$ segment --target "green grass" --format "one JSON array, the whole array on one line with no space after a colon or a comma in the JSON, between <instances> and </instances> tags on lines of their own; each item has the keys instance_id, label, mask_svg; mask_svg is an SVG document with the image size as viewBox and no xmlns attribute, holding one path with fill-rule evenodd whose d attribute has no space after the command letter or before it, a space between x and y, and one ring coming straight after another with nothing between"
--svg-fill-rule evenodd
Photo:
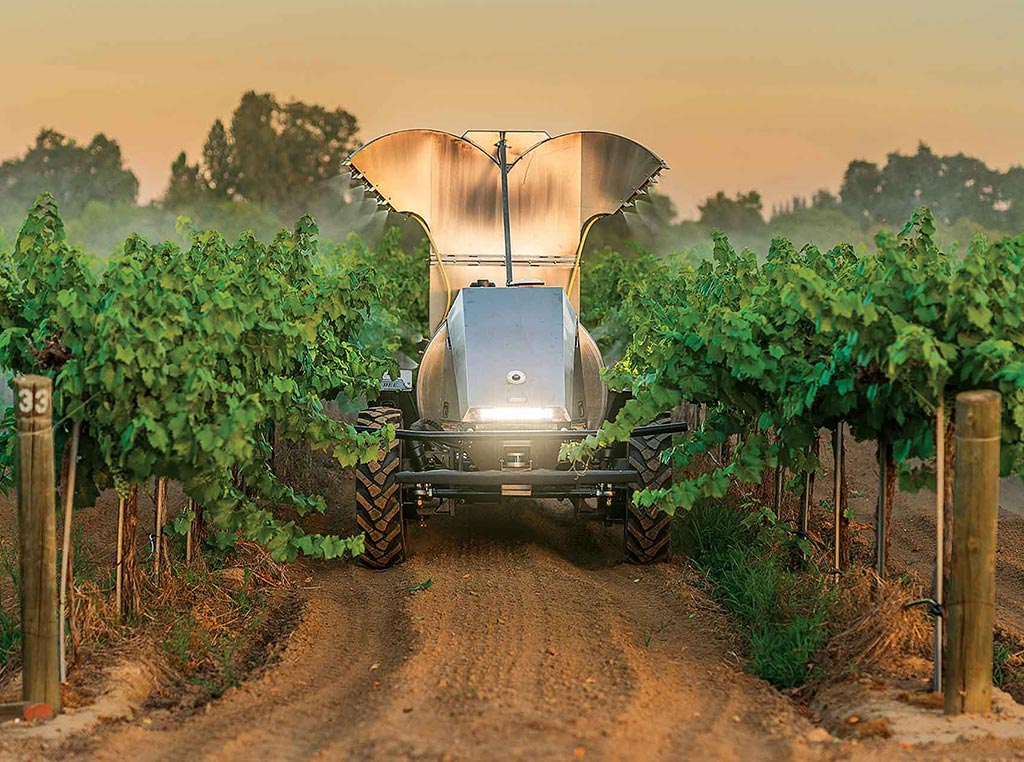
<instances>
[{"instance_id":1,"label":"green grass","mask_svg":"<svg viewBox=\"0 0 1024 762\"><path fill-rule=\"evenodd\" d=\"M0 667L6 666L10 661L12 657L17 658L22 636L19 614L16 603L15 609L10 612L6 610L0 604ZM0 544L0 572L10 579L12 589L17 592L20 588L20 571L16 547L12 544L5 542Z\"/></svg>"},{"instance_id":2,"label":"green grass","mask_svg":"<svg viewBox=\"0 0 1024 762\"><path fill-rule=\"evenodd\" d=\"M156 613L160 621L170 621L171 625L159 645L173 667L182 673L187 681L197 686L214 698L220 697L229 689L238 685L249 667L251 643L261 627L267 624L268 610L266 597L251 584L251 571L246 567L241 586L234 590L222 587L222 592L227 592L231 602L223 613L237 614L237 620L229 627L221 627L207 617L202 623L193 613L183 616L172 607L161 607ZM214 587L222 583L206 564L201 567L180 567L178 571L186 588L199 597L212 593ZM175 606L187 605L188 601L176 601Z\"/></svg>"},{"instance_id":3,"label":"green grass","mask_svg":"<svg viewBox=\"0 0 1024 762\"><path fill-rule=\"evenodd\" d=\"M796 688L808 679L812 657L827 639L827 622L833 599L823 576L814 565L806 541L796 539L770 512L731 507L720 501L706 501L697 505L677 526L677 541L688 558L710 581L714 597L723 604L737 623L746 638L751 671L780 688Z\"/></svg>"},{"instance_id":4,"label":"green grass","mask_svg":"<svg viewBox=\"0 0 1024 762\"><path fill-rule=\"evenodd\" d=\"M1009 686L1024 682L1024 648L1021 643L1006 636L996 635L993 654L993 683L1001 689L1005 689Z\"/></svg>"},{"instance_id":5,"label":"green grass","mask_svg":"<svg viewBox=\"0 0 1024 762\"><path fill-rule=\"evenodd\" d=\"M5 666L8 664L12 656L16 654L21 642L21 638L22 634L19 622L6 611L0 608L0 667Z\"/></svg>"}]
</instances>

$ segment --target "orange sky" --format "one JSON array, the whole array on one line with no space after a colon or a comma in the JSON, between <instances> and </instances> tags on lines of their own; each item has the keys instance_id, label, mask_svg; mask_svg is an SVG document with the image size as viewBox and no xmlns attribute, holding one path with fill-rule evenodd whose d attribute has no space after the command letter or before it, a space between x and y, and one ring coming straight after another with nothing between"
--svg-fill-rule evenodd
<instances>
[{"instance_id":1,"label":"orange sky","mask_svg":"<svg viewBox=\"0 0 1024 762\"><path fill-rule=\"evenodd\" d=\"M825 186L836 189L847 162L857 156L879 161L893 148L911 152L922 138L938 152L966 151L1000 168L1024 162L1024 3L1020 0L862 0L858 4L799 0L719 0L715 2L592 0L363 0L356 2L253 0L53 0L44 4L1 0L0 158L22 152L43 124L86 141L98 130L118 139L147 199L163 192L170 163L181 148L195 156L214 117L228 118L243 90L253 89L349 109L360 119L363 139L402 127L545 129L553 134L576 129L602 129L626 134L661 154L672 168L661 185L687 215L710 192L757 188L769 204Z\"/></svg>"}]
</instances>

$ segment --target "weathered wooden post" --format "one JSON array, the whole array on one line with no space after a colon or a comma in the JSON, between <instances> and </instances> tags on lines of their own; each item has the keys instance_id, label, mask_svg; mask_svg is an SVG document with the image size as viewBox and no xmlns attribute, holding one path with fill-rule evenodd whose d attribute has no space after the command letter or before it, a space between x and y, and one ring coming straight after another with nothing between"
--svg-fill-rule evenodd
<instances>
[{"instance_id":1,"label":"weathered wooden post","mask_svg":"<svg viewBox=\"0 0 1024 762\"><path fill-rule=\"evenodd\" d=\"M945 714L984 713L990 711L993 662L993 625L995 598L995 565L996 531L999 491L999 456L1001 425L1000 395L993 390L963 392L957 395L956 424L957 449L954 494L952 551L948 593L945 609L947 620L946 689L944 695Z\"/></svg>"},{"instance_id":2,"label":"weathered wooden post","mask_svg":"<svg viewBox=\"0 0 1024 762\"><path fill-rule=\"evenodd\" d=\"M813 482L811 472L805 472L803 476L804 482L800 502L800 510L798 519L799 535L805 538L809 535L810 506L813 489Z\"/></svg>"},{"instance_id":3,"label":"weathered wooden post","mask_svg":"<svg viewBox=\"0 0 1024 762\"><path fill-rule=\"evenodd\" d=\"M66 491L63 497L63 537L59 594L59 605L58 628L60 680L63 684L67 679L67 667L65 629L67 615L69 591L73 586L73 580L68 579L74 575L71 561L72 551L72 523L77 467L77 459L81 428L80 421L73 422L72 434L68 454Z\"/></svg>"},{"instance_id":4,"label":"weathered wooden post","mask_svg":"<svg viewBox=\"0 0 1024 762\"><path fill-rule=\"evenodd\" d=\"M843 453L844 441L843 422L838 422L833 435L833 498L834 502L833 527L833 568L834 578L837 582L844 562L842 551L843 493L842 489L843 479Z\"/></svg>"},{"instance_id":5,"label":"weathered wooden post","mask_svg":"<svg viewBox=\"0 0 1024 762\"><path fill-rule=\"evenodd\" d=\"M812 470L808 470L803 473L803 486L801 494L798 521L798 532L801 537L807 538L809 535L809 526L811 506L813 498L815 472ZM816 437L814 444L808 446L806 451L808 455L812 454L817 455L818 449L818 441Z\"/></svg>"},{"instance_id":6,"label":"weathered wooden post","mask_svg":"<svg viewBox=\"0 0 1024 762\"><path fill-rule=\"evenodd\" d=\"M885 437L879 437L877 446L878 454L878 469L879 475L878 498L876 507L875 570L877 575L884 580L887 562L887 543L888 531L886 526L889 512L888 499L888 488L889 477L888 473L889 461L888 457L889 445Z\"/></svg>"},{"instance_id":7,"label":"weathered wooden post","mask_svg":"<svg viewBox=\"0 0 1024 762\"><path fill-rule=\"evenodd\" d=\"M162 553L162 532L165 519L165 509L167 490L167 477L158 477L156 480L154 500L155 525L154 530L154 563L153 568L155 581L159 584Z\"/></svg>"},{"instance_id":8,"label":"weathered wooden post","mask_svg":"<svg viewBox=\"0 0 1024 762\"><path fill-rule=\"evenodd\" d=\"M186 565L190 565L192 561L193 535L193 531L195 523L195 501L189 497L186 506L186 511L190 511L194 514L189 524L186 534L185 561Z\"/></svg>"},{"instance_id":9,"label":"weathered wooden post","mask_svg":"<svg viewBox=\"0 0 1024 762\"><path fill-rule=\"evenodd\" d=\"M942 610L942 603L944 595L945 499L945 435L946 429L943 398L941 393L936 410L936 545L935 574L933 584L933 599L939 604L938 613L934 619L933 648L933 681L932 688L934 692L942 692L944 625Z\"/></svg>"},{"instance_id":10,"label":"weathered wooden post","mask_svg":"<svg viewBox=\"0 0 1024 762\"><path fill-rule=\"evenodd\" d=\"M780 462L775 469L773 487L773 510L776 516L781 518L782 497L783 493L784 479L783 467Z\"/></svg>"},{"instance_id":11,"label":"weathered wooden post","mask_svg":"<svg viewBox=\"0 0 1024 762\"><path fill-rule=\"evenodd\" d=\"M124 528L125 498L118 497L118 504L117 535L115 561L115 606L117 621L121 623L122 599L122 595L124 540Z\"/></svg>"},{"instance_id":12,"label":"weathered wooden post","mask_svg":"<svg viewBox=\"0 0 1024 762\"><path fill-rule=\"evenodd\" d=\"M18 441L18 513L21 581L22 655L23 664L22 697L24 702L47 704L55 714L60 711L56 558L56 491L52 421L52 380L42 376L28 375L14 378Z\"/></svg>"}]
</instances>

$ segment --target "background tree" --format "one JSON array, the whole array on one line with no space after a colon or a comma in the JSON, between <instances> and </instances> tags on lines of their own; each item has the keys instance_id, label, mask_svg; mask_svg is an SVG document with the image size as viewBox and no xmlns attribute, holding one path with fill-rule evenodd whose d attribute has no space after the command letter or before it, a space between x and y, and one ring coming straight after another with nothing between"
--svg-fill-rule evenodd
<instances>
[{"instance_id":1,"label":"background tree","mask_svg":"<svg viewBox=\"0 0 1024 762\"><path fill-rule=\"evenodd\" d=\"M723 191L719 191L716 195L708 198L698 208L700 215L700 222L707 227L732 232L750 232L762 228L765 224L762 214L762 199L758 192L753 190L746 193L738 192L735 199L728 197Z\"/></svg>"},{"instance_id":2,"label":"background tree","mask_svg":"<svg viewBox=\"0 0 1024 762\"><path fill-rule=\"evenodd\" d=\"M169 183L164 199L164 205L175 208L195 203L201 199L206 189L206 185L201 176L199 164L188 164L186 152L181 152L172 164Z\"/></svg>"},{"instance_id":3,"label":"background tree","mask_svg":"<svg viewBox=\"0 0 1024 762\"><path fill-rule=\"evenodd\" d=\"M226 200L234 193L237 181L232 143L221 120L217 118L209 132L202 153L202 163L205 170L204 179L208 193L213 199Z\"/></svg>"},{"instance_id":4,"label":"background tree","mask_svg":"<svg viewBox=\"0 0 1024 762\"><path fill-rule=\"evenodd\" d=\"M341 173L343 161L356 146L357 119L347 111L294 101L282 104L272 94L249 91L243 95L227 130L220 120L215 121L208 134L200 163L192 166L180 156L173 166L171 182L176 190L168 195L168 203L188 201L188 194L179 193L180 188L191 191L193 174L198 176L198 186L191 199L198 198L247 201L287 212L298 210L309 205L325 183Z\"/></svg>"},{"instance_id":5,"label":"background tree","mask_svg":"<svg viewBox=\"0 0 1024 762\"><path fill-rule=\"evenodd\" d=\"M1013 231L1024 230L1024 167L1016 166L1010 168L1005 174L1001 183L1003 191L999 207L1005 210L1005 229Z\"/></svg>"},{"instance_id":6,"label":"background tree","mask_svg":"<svg viewBox=\"0 0 1024 762\"><path fill-rule=\"evenodd\" d=\"M840 190L840 197L843 210L857 219L867 221L874 220L875 200L881 186L881 177L877 164L858 159L850 162L844 174Z\"/></svg>"},{"instance_id":7,"label":"background tree","mask_svg":"<svg viewBox=\"0 0 1024 762\"><path fill-rule=\"evenodd\" d=\"M839 209L840 202L837 196L826 189L820 189L813 194L811 201L811 206L818 209L835 210Z\"/></svg>"},{"instance_id":8,"label":"background tree","mask_svg":"<svg viewBox=\"0 0 1024 762\"><path fill-rule=\"evenodd\" d=\"M100 133L86 146L80 146L72 139L50 128L43 128L24 156L7 160L0 164L0 193L20 208L28 208L40 192L49 192L68 213L77 214L91 201L101 201L113 204L135 204L139 185L135 175L124 166L120 147L117 142Z\"/></svg>"},{"instance_id":9,"label":"background tree","mask_svg":"<svg viewBox=\"0 0 1024 762\"><path fill-rule=\"evenodd\" d=\"M928 206L938 220L949 226L961 219L968 219L982 225L1000 228L1006 226L1012 216L1007 213L1014 199L1021 199L1020 189L1013 187L1016 168L1004 173L991 169L981 160L961 153L945 156L936 155L928 145L921 142L915 154L889 153L885 167L861 160L853 161L848 165L840 192L843 210L855 218L874 224L888 224L907 218L920 206Z\"/></svg>"}]
</instances>

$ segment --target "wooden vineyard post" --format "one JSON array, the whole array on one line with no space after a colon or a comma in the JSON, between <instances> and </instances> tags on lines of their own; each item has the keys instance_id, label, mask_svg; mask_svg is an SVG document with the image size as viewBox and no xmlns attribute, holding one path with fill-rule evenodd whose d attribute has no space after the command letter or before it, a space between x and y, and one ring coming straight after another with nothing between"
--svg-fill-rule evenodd
<instances>
[{"instance_id":1,"label":"wooden vineyard post","mask_svg":"<svg viewBox=\"0 0 1024 762\"><path fill-rule=\"evenodd\" d=\"M71 560L72 548L71 539L75 484L76 486L77 460L81 425L79 421L74 421L68 456L67 479L63 503L63 540L61 560L61 571L59 595L59 614L58 621L60 682L65 683L67 678L66 667L67 662L66 653L65 623L67 614L69 589L73 586L68 580L74 574Z\"/></svg>"},{"instance_id":2,"label":"wooden vineyard post","mask_svg":"<svg viewBox=\"0 0 1024 762\"><path fill-rule=\"evenodd\" d=\"M798 521L799 527L799 536L806 538L809 533L810 506L813 484L811 472L804 472L804 482L801 495L800 510Z\"/></svg>"},{"instance_id":3,"label":"wooden vineyard post","mask_svg":"<svg viewBox=\"0 0 1024 762\"><path fill-rule=\"evenodd\" d=\"M122 598L122 573L124 546L124 523L125 499L119 496L118 501L117 538L116 544L115 567L115 606L117 621L121 622Z\"/></svg>"},{"instance_id":4,"label":"wooden vineyard post","mask_svg":"<svg viewBox=\"0 0 1024 762\"><path fill-rule=\"evenodd\" d=\"M124 499L119 501L119 521L116 586L119 622L127 615L137 615L141 606L141 583L137 557L136 537L138 528L138 501L139 489L137 485L132 485Z\"/></svg>"},{"instance_id":5,"label":"wooden vineyard post","mask_svg":"<svg viewBox=\"0 0 1024 762\"><path fill-rule=\"evenodd\" d=\"M30 375L14 378L18 441L18 518L20 554L23 676L22 681L22 697L24 702L47 704L55 714L60 711L58 641L56 531L54 449L52 425L52 380L43 376Z\"/></svg>"},{"instance_id":6,"label":"wooden vineyard post","mask_svg":"<svg viewBox=\"0 0 1024 762\"><path fill-rule=\"evenodd\" d=\"M966 391L957 395L956 424L957 447L953 513L952 554L946 610L948 637L946 688L944 696L945 714L986 713L990 710L993 663L993 626L995 599L995 565L996 531L999 494L999 458L1001 423L1001 397L997 391Z\"/></svg>"},{"instance_id":7,"label":"wooden vineyard post","mask_svg":"<svg viewBox=\"0 0 1024 762\"><path fill-rule=\"evenodd\" d=\"M844 562L842 551L843 493L843 458L844 435L842 421L836 425L833 437L833 457L834 461L833 476L834 521L833 536L833 569L834 579L838 581Z\"/></svg>"},{"instance_id":8,"label":"wooden vineyard post","mask_svg":"<svg viewBox=\"0 0 1024 762\"><path fill-rule=\"evenodd\" d=\"M154 579L159 584L162 550L162 529L165 522L165 509L167 490L167 479L159 476L156 481L155 492L154 565Z\"/></svg>"},{"instance_id":9,"label":"wooden vineyard post","mask_svg":"<svg viewBox=\"0 0 1024 762\"><path fill-rule=\"evenodd\" d=\"M935 576L933 584L933 600L938 603L937 609L940 613L935 617L933 647L933 691L942 692L943 646L943 626L942 606L944 591L945 504L945 427L944 402L941 395L936 410L936 543Z\"/></svg>"},{"instance_id":10,"label":"wooden vineyard post","mask_svg":"<svg viewBox=\"0 0 1024 762\"><path fill-rule=\"evenodd\" d=\"M804 482L801 497L799 520L799 533L801 537L805 538L809 537L809 526L811 506L813 498L815 474L814 470L809 470L804 472ZM818 455L818 440L816 435L814 443L807 448L807 454Z\"/></svg>"},{"instance_id":11,"label":"wooden vineyard post","mask_svg":"<svg viewBox=\"0 0 1024 762\"><path fill-rule=\"evenodd\" d=\"M884 580L887 561L887 539L888 535L887 522L889 514L888 497L888 485L890 477L888 473L889 464L889 443L884 437L880 437L877 444L878 456L878 472L879 476L878 497L876 512L875 570L877 575Z\"/></svg>"},{"instance_id":12,"label":"wooden vineyard post","mask_svg":"<svg viewBox=\"0 0 1024 762\"><path fill-rule=\"evenodd\" d=\"M773 510L776 516L781 518L783 488L784 476L783 467L780 462L775 469L773 487Z\"/></svg>"},{"instance_id":13,"label":"wooden vineyard post","mask_svg":"<svg viewBox=\"0 0 1024 762\"><path fill-rule=\"evenodd\" d=\"M185 561L186 565L190 565L192 561L193 537L195 522L195 501L189 498L186 507L186 511L191 511L193 515L192 519L189 523L186 533L185 552Z\"/></svg>"}]
</instances>

